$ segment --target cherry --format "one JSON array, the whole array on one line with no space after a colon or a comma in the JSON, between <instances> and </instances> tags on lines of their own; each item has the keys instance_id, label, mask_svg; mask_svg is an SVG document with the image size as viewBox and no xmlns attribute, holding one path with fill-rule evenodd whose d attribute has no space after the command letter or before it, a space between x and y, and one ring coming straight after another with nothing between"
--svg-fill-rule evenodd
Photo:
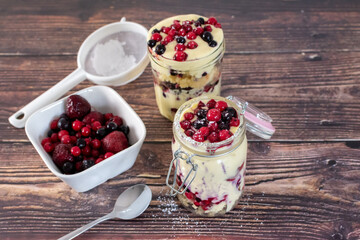
<instances>
[{"instance_id":1,"label":"cherry","mask_svg":"<svg viewBox=\"0 0 360 240\"><path fill-rule=\"evenodd\" d=\"M184 44L180 44L180 43L175 46L175 51L184 51L186 48Z\"/></svg>"},{"instance_id":2,"label":"cherry","mask_svg":"<svg viewBox=\"0 0 360 240\"><path fill-rule=\"evenodd\" d=\"M49 153L53 151L55 146L50 142L46 142L43 147L46 152Z\"/></svg>"},{"instance_id":3,"label":"cherry","mask_svg":"<svg viewBox=\"0 0 360 240\"><path fill-rule=\"evenodd\" d=\"M151 40L154 40L158 42L162 40L162 35L161 37L160 33L155 33L151 36Z\"/></svg>"},{"instance_id":4,"label":"cherry","mask_svg":"<svg viewBox=\"0 0 360 240\"><path fill-rule=\"evenodd\" d=\"M205 30L201 27L198 27L193 30L196 35L201 35L204 31Z\"/></svg>"},{"instance_id":5,"label":"cherry","mask_svg":"<svg viewBox=\"0 0 360 240\"><path fill-rule=\"evenodd\" d=\"M201 101L199 101L197 108L201 108L205 106L205 104Z\"/></svg>"},{"instance_id":6,"label":"cherry","mask_svg":"<svg viewBox=\"0 0 360 240\"><path fill-rule=\"evenodd\" d=\"M104 156L105 160L106 159L114 155L114 153L110 152L106 152Z\"/></svg>"},{"instance_id":7,"label":"cherry","mask_svg":"<svg viewBox=\"0 0 360 240\"><path fill-rule=\"evenodd\" d=\"M91 133L91 129L88 127L83 127L81 130L82 136L87 137L88 135L89 137Z\"/></svg>"},{"instance_id":8,"label":"cherry","mask_svg":"<svg viewBox=\"0 0 360 240\"><path fill-rule=\"evenodd\" d=\"M71 148L71 154L76 157L80 155L82 151L81 150L78 146L75 146Z\"/></svg>"},{"instance_id":9,"label":"cherry","mask_svg":"<svg viewBox=\"0 0 360 240\"><path fill-rule=\"evenodd\" d=\"M180 122L180 125L182 129L186 130L190 128L191 126L191 122L187 120L184 120Z\"/></svg>"},{"instance_id":10,"label":"cherry","mask_svg":"<svg viewBox=\"0 0 360 240\"><path fill-rule=\"evenodd\" d=\"M188 38L186 39L192 40L196 39L197 35L193 32L188 32L186 36Z\"/></svg>"},{"instance_id":11,"label":"cherry","mask_svg":"<svg viewBox=\"0 0 360 240\"><path fill-rule=\"evenodd\" d=\"M180 30L182 26L181 25L179 22L177 22L173 24L172 23L171 28L172 28L176 30Z\"/></svg>"},{"instance_id":12,"label":"cherry","mask_svg":"<svg viewBox=\"0 0 360 240\"><path fill-rule=\"evenodd\" d=\"M221 111L225 110L225 107L226 109L228 105L227 104L225 101L220 101L222 100L218 101L215 105L215 108L219 109Z\"/></svg>"},{"instance_id":13,"label":"cherry","mask_svg":"<svg viewBox=\"0 0 360 240\"><path fill-rule=\"evenodd\" d=\"M72 129L76 131L82 130L81 129L83 125L83 123L81 121L77 120L75 120L72 124Z\"/></svg>"},{"instance_id":14,"label":"cherry","mask_svg":"<svg viewBox=\"0 0 360 240\"><path fill-rule=\"evenodd\" d=\"M208 24L214 25L218 22L217 21L214 17L210 17L206 22Z\"/></svg>"},{"instance_id":15,"label":"cherry","mask_svg":"<svg viewBox=\"0 0 360 240\"><path fill-rule=\"evenodd\" d=\"M221 118L221 113L219 109L215 108L208 110L208 111L206 116L209 121L216 121L216 122L220 120Z\"/></svg>"},{"instance_id":16,"label":"cherry","mask_svg":"<svg viewBox=\"0 0 360 240\"><path fill-rule=\"evenodd\" d=\"M187 59L187 55L186 53L181 51L177 51L174 56L174 60L179 61L185 61Z\"/></svg>"},{"instance_id":17,"label":"cherry","mask_svg":"<svg viewBox=\"0 0 360 240\"><path fill-rule=\"evenodd\" d=\"M219 131L219 137L220 141L226 140L227 139L231 137L231 133L230 131L225 129L226 130L223 130Z\"/></svg>"},{"instance_id":18,"label":"cherry","mask_svg":"<svg viewBox=\"0 0 360 240\"><path fill-rule=\"evenodd\" d=\"M198 44L194 41L190 41L189 43L188 41L187 47L190 49L194 49L198 47Z\"/></svg>"},{"instance_id":19,"label":"cherry","mask_svg":"<svg viewBox=\"0 0 360 240\"><path fill-rule=\"evenodd\" d=\"M188 112L184 114L184 118L187 120L192 120L194 118L194 114L190 112Z\"/></svg>"}]
</instances>

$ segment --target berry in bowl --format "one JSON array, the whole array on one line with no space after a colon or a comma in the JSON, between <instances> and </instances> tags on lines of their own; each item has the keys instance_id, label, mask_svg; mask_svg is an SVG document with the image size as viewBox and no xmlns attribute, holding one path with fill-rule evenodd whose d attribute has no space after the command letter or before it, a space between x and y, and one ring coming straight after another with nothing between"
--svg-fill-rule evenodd
<instances>
[{"instance_id":1,"label":"berry in bowl","mask_svg":"<svg viewBox=\"0 0 360 240\"><path fill-rule=\"evenodd\" d=\"M270 138L275 130L269 122L273 121L267 115L241 99L232 97L228 98L201 96L183 104L176 113L173 125L173 137L172 147L173 159L170 165L166 182L171 189L171 195L177 195L181 203L188 209L199 215L206 216L213 216L222 215L234 208L241 196L245 185L245 179L247 147L246 129L264 138ZM173 182L171 185L169 180L172 170L174 170Z\"/></svg>"},{"instance_id":2,"label":"berry in bowl","mask_svg":"<svg viewBox=\"0 0 360 240\"><path fill-rule=\"evenodd\" d=\"M68 97L62 99L34 113L28 120L25 127L27 135L49 169L62 180L79 192L85 192L116 176L132 167L136 159L145 138L146 130L142 121L130 106L112 88L101 86L95 86L80 91Z\"/></svg>"}]
</instances>

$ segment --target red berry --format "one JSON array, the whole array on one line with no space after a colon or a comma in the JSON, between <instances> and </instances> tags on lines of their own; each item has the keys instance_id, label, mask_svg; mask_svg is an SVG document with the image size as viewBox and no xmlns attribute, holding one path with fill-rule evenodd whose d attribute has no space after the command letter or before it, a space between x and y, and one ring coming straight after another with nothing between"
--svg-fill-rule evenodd
<instances>
[{"instance_id":1,"label":"red berry","mask_svg":"<svg viewBox=\"0 0 360 240\"><path fill-rule=\"evenodd\" d=\"M91 149L87 144L82 150L82 154L85 156L90 156L91 154Z\"/></svg>"},{"instance_id":2,"label":"red berry","mask_svg":"<svg viewBox=\"0 0 360 240\"><path fill-rule=\"evenodd\" d=\"M228 106L226 102L224 101L218 101L215 106L215 108L219 109L221 111L225 110L227 107Z\"/></svg>"},{"instance_id":3,"label":"red berry","mask_svg":"<svg viewBox=\"0 0 360 240\"><path fill-rule=\"evenodd\" d=\"M213 99L212 99L208 101L206 105L209 109L214 108L216 104L216 101Z\"/></svg>"},{"instance_id":4,"label":"red berry","mask_svg":"<svg viewBox=\"0 0 360 240\"><path fill-rule=\"evenodd\" d=\"M181 36L185 36L186 34L186 30L182 28L182 29L179 30L179 35Z\"/></svg>"},{"instance_id":5,"label":"red berry","mask_svg":"<svg viewBox=\"0 0 360 240\"><path fill-rule=\"evenodd\" d=\"M160 33L154 33L151 37L151 39L157 41L158 42L162 40L162 35L161 37Z\"/></svg>"},{"instance_id":6,"label":"red berry","mask_svg":"<svg viewBox=\"0 0 360 240\"><path fill-rule=\"evenodd\" d=\"M96 121L91 124L92 128L90 128L94 131L95 131L102 127L101 123L98 121Z\"/></svg>"},{"instance_id":7,"label":"red berry","mask_svg":"<svg viewBox=\"0 0 360 240\"><path fill-rule=\"evenodd\" d=\"M213 132L206 138L210 141L209 142L213 143L214 142L218 142L219 141L219 137L218 133L214 132Z\"/></svg>"},{"instance_id":8,"label":"red berry","mask_svg":"<svg viewBox=\"0 0 360 240\"><path fill-rule=\"evenodd\" d=\"M99 152L98 150L94 149L92 149L91 153L92 157L96 158L97 157L98 157L100 153Z\"/></svg>"},{"instance_id":9,"label":"red berry","mask_svg":"<svg viewBox=\"0 0 360 240\"><path fill-rule=\"evenodd\" d=\"M76 136L70 136L71 143L75 144L77 140Z\"/></svg>"},{"instance_id":10,"label":"red berry","mask_svg":"<svg viewBox=\"0 0 360 240\"><path fill-rule=\"evenodd\" d=\"M49 153L53 151L54 149L54 144L53 144L49 142L45 143L43 147L45 151Z\"/></svg>"},{"instance_id":11,"label":"red berry","mask_svg":"<svg viewBox=\"0 0 360 240\"><path fill-rule=\"evenodd\" d=\"M86 145L89 145L91 143L91 139L90 138L86 138L84 139L86 143Z\"/></svg>"},{"instance_id":12,"label":"red berry","mask_svg":"<svg viewBox=\"0 0 360 240\"><path fill-rule=\"evenodd\" d=\"M113 118L113 114L111 113L107 113L103 115L105 116L104 117L106 121L107 121L112 118Z\"/></svg>"},{"instance_id":13,"label":"red berry","mask_svg":"<svg viewBox=\"0 0 360 240\"><path fill-rule=\"evenodd\" d=\"M185 133L187 136L192 137L193 136L195 132L191 129L187 129L185 132Z\"/></svg>"},{"instance_id":14,"label":"red berry","mask_svg":"<svg viewBox=\"0 0 360 240\"><path fill-rule=\"evenodd\" d=\"M191 126L191 122L187 120L184 120L180 122L180 125L182 129L186 130L190 128Z\"/></svg>"},{"instance_id":15,"label":"red berry","mask_svg":"<svg viewBox=\"0 0 360 240\"><path fill-rule=\"evenodd\" d=\"M211 26L208 25L204 27L204 31L211 32L212 32L212 30Z\"/></svg>"},{"instance_id":16,"label":"red berry","mask_svg":"<svg viewBox=\"0 0 360 240\"><path fill-rule=\"evenodd\" d=\"M168 34L171 29L172 28L163 26L161 29L162 32L166 34Z\"/></svg>"},{"instance_id":17,"label":"red berry","mask_svg":"<svg viewBox=\"0 0 360 240\"><path fill-rule=\"evenodd\" d=\"M212 122L209 122L208 126L211 132L216 132L218 129L218 123L216 122L210 121Z\"/></svg>"},{"instance_id":18,"label":"red berry","mask_svg":"<svg viewBox=\"0 0 360 240\"><path fill-rule=\"evenodd\" d=\"M217 28L222 28L221 24L220 23L216 23L214 26Z\"/></svg>"},{"instance_id":19,"label":"red berry","mask_svg":"<svg viewBox=\"0 0 360 240\"><path fill-rule=\"evenodd\" d=\"M200 132L196 132L192 137L195 141L200 142L204 142L205 138L204 137Z\"/></svg>"},{"instance_id":20,"label":"red berry","mask_svg":"<svg viewBox=\"0 0 360 240\"><path fill-rule=\"evenodd\" d=\"M197 108L201 108L205 106L205 104L201 101L199 101Z\"/></svg>"},{"instance_id":21,"label":"red berry","mask_svg":"<svg viewBox=\"0 0 360 240\"><path fill-rule=\"evenodd\" d=\"M164 38L164 42L169 43L173 41L174 39L174 37L169 35Z\"/></svg>"},{"instance_id":22,"label":"red berry","mask_svg":"<svg viewBox=\"0 0 360 240\"><path fill-rule=\"evenodd\" d=\"M214 17L210 17L206 22L208 24L214 25L218 22L217 21Z\"/></svg>"},{"instance_id":23,"label":"red berry","mask_svg":"<svg viewBox=\"0 0 360 240\"><path fill-rule=\"evenodd\" d=\"M185 196L190 200L192 200L194 198L194 194L190 192L185 192Z\"/></svg>"},{"instance_id":24,"label":"red berry","mask_svg":"<svg viewBox=\"0 0 360 240\"><path fill-rule=\"evenodd\" d=\"M77 120L75 120L72 124L72 126L73 130L78 131L82 128L83 124L81 121Z\"/></svg>"},{"instance_id":25,"label":"red berry","mask_svg":"<svg viewBox=\"0 0 360 240\"><path fill-rule=\"evenodd\" d=\"M202 27L198 27L194 29L194 33L197 35L201 35L204 31L204 29Z\"/></svg>"},{"instance_id":26,"label":"red berry","mask_svg":"<svg viewBox=\"0 0 360 240\"><path fill-rule=\"evenodd\" d=\"M115 154L111 152L107 152L106 154L105 152L104 158L106 159L114 155Z\"/></svg>"},{"instance_id":27,"label":"red berry","mask_svg":"<svg viewBox=\"0 0 360 240\"><path fill-rule=\"evenodd\" d=\"M104 160L104 158L100 158L100 156L97 160L96 158L95 164L97 164Z\"/></svg>"},{"instance_id":28,"label":"red berry","mask_svg":"<svg viewBox=\"0 0 360 240\"><path fill-rule=\"evenodd\" d=\"M71 154L76 157L80 155L82 151L81 150L78 146L75 146L71 148Z\"/></svg>"},{"instance_id":29,"label":"red berry","mask_svg":"<svg viewBox=\"0 0 360 240\"><path fill-rule=\"evenodd\" d=\"M71 143L71 139L69 135L63 135L61 138L61 143L66 144L70 144Z\"/></svg>"},{"instance_id":30,"label":"red berry","mask_svg":"<svg viewBox=\"0 0 360 240\"><path fill-rule=\"evenodd\" d=\"M82 136L81 132L78 132L75 134L76 138L81 138Z\"/></svg>"},{"instance_id":31,"label":"red berry","mask_svg":"<svg viewBox=\"0 0 360 240\"><path fill-rule=\"evenodd\" d=\"M51 139L52 138L48 137L46 138L41 141L41 145L43 146L47 143L51 143Z\"/></svg>"},{"instance_id":32,"label":"red berry","mask_svg":"<svg viewBox=\"0 0 360 240\"><path fill-rule=\"evenodd\" d=\"M60 131L59 131L58 135L58 139L60 139L65 135L69 135L69 132L66 130L62 130Z\"/></svg>"},{"instance_id":33,"label":"red berry","mask_svg":"<svg viewBox=\"0 0 360 240\"><path fill-rule=\"evenodd\" d=\"M168 33L168 35L173 36L173 37L177 35L178 35L178 33L175 29L171 29Z\"/></svg>"},{"instance_id":34,"label":"red berry","mask_svg":"<svg viewBox=\"0 0 360 240\"><path fill-rule=\"evenodd\" d=\"M54 130L58 129L58 125L57 127L58 123L58 119L56 119L52 121L50 125L50 129Z\"/></svg>"},{"instance_id":35,"label":"red berry","mask_svg":"<svg viewBox=\"0 0 360 240\"><path fill-rule=\"evenodd\" d=\"M196 39L197 35L193 32L188 32L186 36L188 38L186 39L192 40Z\"/></svg>"},{"instance_id":36,"label":"red berry","mask_svg":"<svg viewBox=\"0 0 360 240\"><path fill-rule=\"evenodd\" d=\"M83 127L81 130L82 136L85 136L86 137L90 135L91 133L91 131L89 127Z\"/></svg>"},{"instance_id":37,"label":"red berry","mask_svg":"<svg viewBox=\"0 0 360 240\"><path fill-rule=\"evenodd\" d=\"M201 133L200 134L204 136L205 137L207 137L210 133L210 131L208 127L202 127L197 131Z\"/></svg>"},{"instance_id":38,"label":"red berry","mask_svg":"<svg viewBox=\"0 0 360 240\"><path fill-rule=\"evenodd\" d=\"M55 143L56 142L57 142L59 138L58 137L58 133L53 133L50 138L51 138L51 142Z\"/></svg>"},{"instance_id":39,"label":"red berry","mask_svg":"<svg viewBox=\"0 0 360 240\"><path fill-rule=\"evenodd\" d=\"M237 118L232 118L230 122L230 126L232 126L236 127L240 125L240 120Z\"/></svg>"},{"instance_id":40,"label":"red berry","mask_svg":"<svg viewBox=\"0 0 360 240\"><path fill-rule=\"evenodd\" d=\"M188 32L192 31L192 29L191 25L187 24L182 27L184 28L186 32Z\"/></svg>"},{"instance_id":41,"label":"red berry","mask_svg":"<svg viewBox=\"0 0 360 240\"><path fill-rule=\"evenodd\" d=\"M184 51L186 48L184 44L182 44L178 43L175 47L175 51Z\"/></svg>"},{"instance_id":42,"label":"red berry","mask_svg":"<svg viewBox=\"0 0 360 240\"><path fill-rule=\"evenodd\" d=\"M83 170L82 167L82 161L78 161L80 162L76 162L75 167L77 172L81 172Z\"/></svg>"},{"instance_id":43,"label":"red berry","mask_svg":"<svg viewBox=\"0 0 360 240\"><path fill-rule=\"evenodd\" d=\"M194 114L190 112L188 112L184 114L184 118L187 120L192 120L194 118Z\"/></svg>"},{"instance_id":44,"label":"red berry","mask_svg":"<svg viewBox=\"0 0 360 240\"><path fill-rule=\"evenodd\" d=\"M172 28L176 30L180 30L182 26L181 25L179 22L173 22L175 23L171 25L171 29Z\"/></svg>"},{"instance_id":45,"label":"red berry","mask_svg":"<svg viewBox=\"0 0 360 240\"><path fill-rule=\"evenodd\" d=\"M123 126L123 121L121 117L117 116L115 116L111 119L110 120L116 123L119 128L122 124Z\"/></svg>"},{"instance_id":46,"label":"red berry","mask_svg":"<svg viewBox=\"0 0 360 240\"><path fill-rule=\"evenodd\" d=\"M101 141L98 139L94 139L93 141L92 139L91 145L93 149L99 149L101 146Z\"/></svg>"},{"instance_id":47,"label":"red berry","mask_svg":"<svg viewBox=\"0 0 360 240\"><path fill-rule=\"evenodd\" d=\"M186 53L181 51L177 51L174 56L174 60L179 61L185 61L187 57L187 54Z\"/></svg>"},{"instance_id":48,"label":"red berry","mask_svg":"<svg viewBox=\"0 0 360 240\"><path fill-rule=\"evenodd\" d=\"M228 139L230 136L231 138L231 132L229 130L223 129L225 130L220 130L219 133L219 137L220 141L222 141Z\"/></svg>"},{"instance_id":49,"label":"red berry","mask_svg":"<svg viewBox=\"0 0 360 240\"><path fill-rule=\"evenodd\" d=\"M211 108L213 109L209 109L207 113L207 119L210 121L216 121L216 122L220 120L221 118L221 114L220 110L216 108Z\"/></svg>"},{"instance_id":50,"label":"red berry","mask_svg":"<svg viewBox=\"0 0 360 240\"><path fill-rule=\"evenodd\" d=\"M190 41L189 43L188 41L187 47L190 49L194 49L198 47L198 44L194 41Z\"/></svg>"}]
</instances>

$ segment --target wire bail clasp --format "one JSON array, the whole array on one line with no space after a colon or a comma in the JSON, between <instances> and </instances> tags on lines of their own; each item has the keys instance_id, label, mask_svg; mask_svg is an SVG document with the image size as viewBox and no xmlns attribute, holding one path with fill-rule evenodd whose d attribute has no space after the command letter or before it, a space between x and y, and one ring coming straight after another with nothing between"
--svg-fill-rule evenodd
<instances>
[{"instance_id":1,"label":"wire bail clasp","mask_svg":"<svg viewBox=\"0 0 360 240\"><path fill-rule=\"evenodd\" d=\"M171 189L170 195L172 196L176 196L178 194L184 194L188 187L193 181L195 179L198 165L193 163L191 160L194 155L190 155L187 153L180 150L180 148L174 152L174 157L171 162L170 165L167 176L166 181L167 186ZM178 166L178 161L176 160L182 160L186 161L186 164L190 164L191 165L191 169L178 189L175 188L177 174ZM169 182L169 180L174 162L175 160L175 167L173 181L172 186ZM191 174L193 171L194 173L190 181L185 187L183 191L180 190L184 187L185 183Z\"/></svg>"}]
</instances>

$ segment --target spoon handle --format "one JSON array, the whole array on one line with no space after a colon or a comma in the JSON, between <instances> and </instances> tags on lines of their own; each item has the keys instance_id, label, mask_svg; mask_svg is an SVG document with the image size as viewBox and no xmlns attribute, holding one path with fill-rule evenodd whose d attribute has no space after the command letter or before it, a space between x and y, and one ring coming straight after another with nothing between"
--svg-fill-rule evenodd
<instances>
[{"instance_id":1,"label":"spoon handle","mask_svg":"<svg viewBox=\"0 0 360 240\"><path fill-rule=\"evenodd\" d=\"M74 238L79 235L85 231L98 224L106 220L114 218L115 216L113 212L110 213L89 223L81 227L58 239L59 240L69 240Z\"/></svg>"}]
</instances>

